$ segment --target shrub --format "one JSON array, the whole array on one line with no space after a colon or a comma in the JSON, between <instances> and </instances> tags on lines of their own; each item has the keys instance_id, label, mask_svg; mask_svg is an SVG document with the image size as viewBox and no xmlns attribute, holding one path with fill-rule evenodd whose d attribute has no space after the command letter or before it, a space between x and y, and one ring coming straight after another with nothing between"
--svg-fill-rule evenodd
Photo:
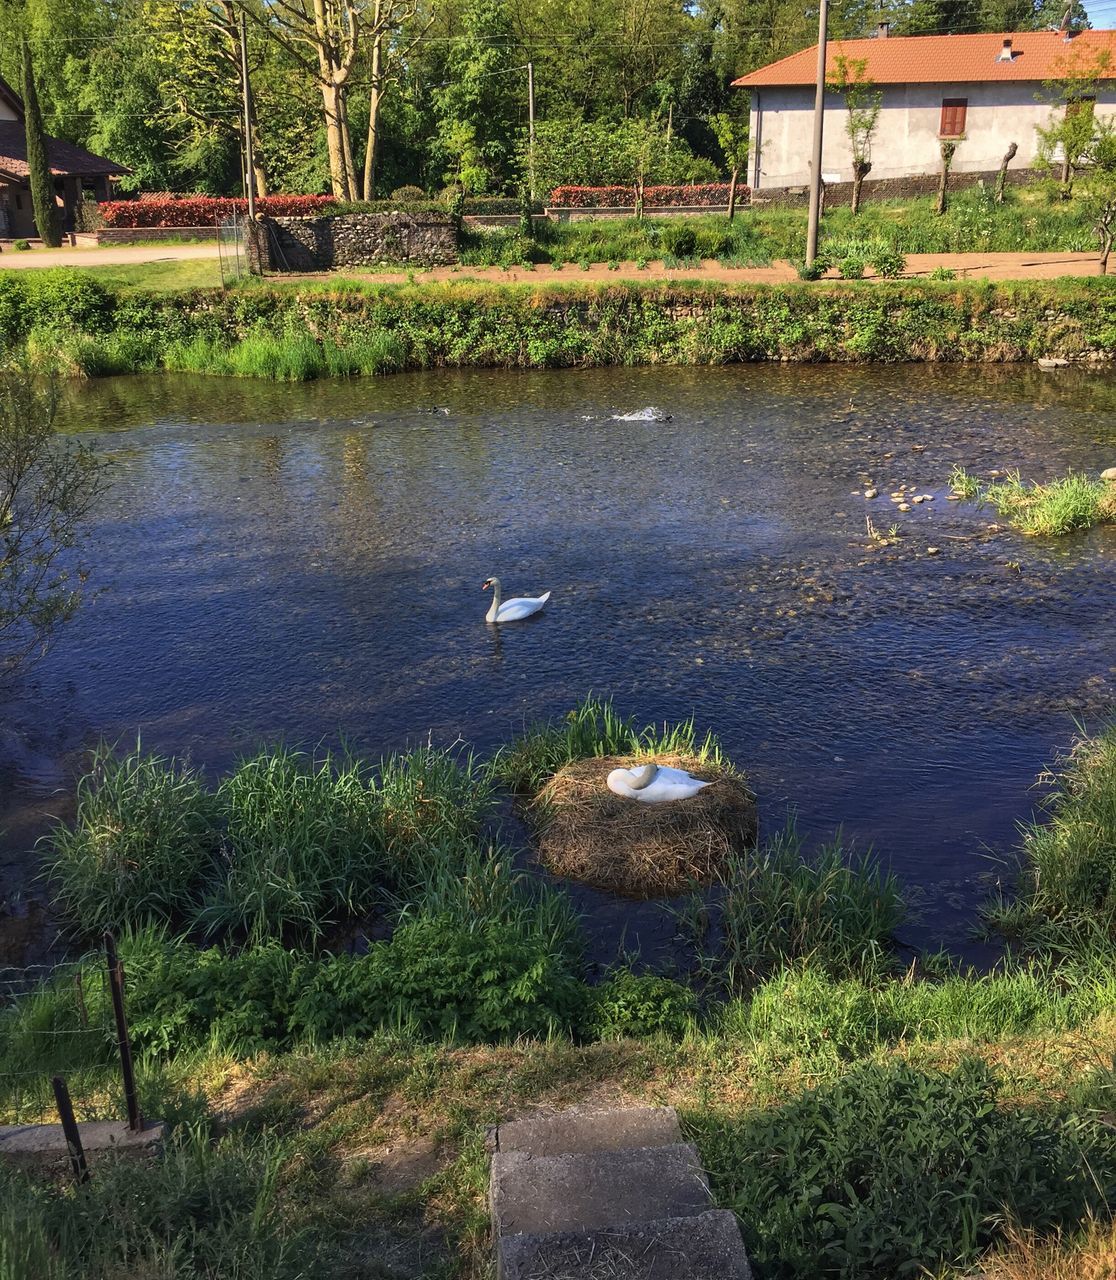
<instances>
[{"instance_id":1,"label":"shrub","mask_svg":"<svg viewBox=\"0 0 1116 1280\"><path fill-rule=\"evenodd\" d=\"M878 274L885 278L898 278L906 268L906 257L901 251L891 248L882 242L873 247L870 260Z\"/></svg>"},{"instance_id":2,"label":"shrub","mask_svg":"<svg viewBox=\"0 0 1116 1280\"><path fill-rule=\"evenodd\" d=\"M246 217L248 205L245 198L198 196L177 197L169 194L151 196L135 201L104 201L98 206L105 227L163 228L207 226L237 214ZM312 195L278 195L262 197L256 201L257 214L268 216L307 216L333 209L338 203L332 196Z\"/></svg>"},{"instance_id":3,"label":"shrub","mask_svg":"<svg viewBox=\"0 0 1116 1280\"><path fill-rule=\"evenodd\" d=\"M666 253L680 259L691 258L697 253L697 237L695 231L690 227L676 223L670 223L663 229L662 238L662 246Z\"/></svg>"},{"instance_id":4,"label":"shrub","mask_svg":"<svg viewBox=\"0 0 1116 1280\"><path fill-rule=\"evenodd\" d=\"M936 281L951 281L956 279L956 271L950 268L941 265L934 268L929 275L929 279Z\"/></svg>"},{"instance_id":5,"label":"shrub","mask_svg":"<svg viewBox=\"0 0 1116 1280\"><path fill-rule=\"evenodd\" d=\"M806 858L798 832L791 824L754 854L734 858L726 872L718 928L705 936L701 964L708 978L734 991L747 989L789 963L803 961L832 977L871 976L889 968L891 938L904 913L896 878L883 872L870 856L847 856L839 836ZM695 899L689 912L699 936L706 927L705 900Z\"/></svg>"},{"instance_id":6,"label":"shrub","mask_svg":"<svg viewBox=\"0 0 1116 1280\"><path fill-rule=\"evenodd\" d=\"M155 921L180 922L191 919L215 870L218 841L216 804L204 787L200 773L174 760L145 754L138 748L119 757L103 744L95 753L91 770L78 782L76 819L73 828L57 825L47 840L46 870L58 886L57 899L66 915L86 935L144 925Z\"/></svg>"},{"instance_id":7,"label":"shrub","mask_svg":"<svg viewBox=\"0 0 1116 1280\"><path fill-rule=\"evenodd\" d=\"M313 944L329 922L370 909L381 880L383 856L378 834L378 799L363 766L353 759L314 758L277 748L245 761L221 784L217 794L226 818L225 879L211 894L201 918L211 932L229 930L254 942L287 936Z\"/></svg>"},{"instance_id":8,"label":"shrub","mask_svg":"<svg viewBox=\"0 0 1116 1280\"><path fill-rule=\"evenodd\" d=\"M768 1280L888 1280L937 1271L945 1263L964 1267L1001 1234L1006 1220L1042 1230L1079 1221L1089 1210L1103 1207L1105 1180L1112 1174L1091 1151L1092 1130L1049 1110L1001 1104L999 1079L984 1062L970 1058L949 1072L923 1072L905 1063L864 1066L835 1083L815 1088L784 1106L740 1119L703 1114L691 1117L707 1167L712 1171L718 1200L738 1213L750 1258Z\"/></svg>"},{"instance_id":9,"label":"shrub","mask_svg":"<svg viewBox=\"0 0 1116 1280\"><path fill-rule=\"evenodd\" d=\"M815 281L821 279L827 271L829 264L820 257L816 257L813 262L808 263L803 260L796 260L794 264L796 272L799 278L805 281Z\"/></svg>"},{"instance_id":10,"label":"shrub","mask_svg":"<svg viewBox=\"0 0 1116 1280\"><path fill-rule=\"evenodd\" d=\"M837 260L837 265L839 273L843 279L862 279L867 264L864 258L853 254L849 254Z\"/></svg>"},{"instance_id":11,"label":"shrub","mask_svg":"<svg viewBox=\"0 0 1116 1280\"><path fill-rule=\"evenodd\" d=\"M24 333L33 328L73 330L96 332L105 329L112 315L115 301L110 291L87 271L80 268L53 268L31 272L25 285L26 311L24 317Z\"/></svg>"},{"instance_id":12,"label":"shrub","mask_svg":"<svg viewBox=\"0 0 1116 1280\"><path fill-rule=\"evenodd\" d=\"M421 202L428 198L425 192L420 187L413 185L404 185L392 190L390 199L394 202Z\"/></svg>"},{"instance_id":13,"label":"shrub","mask_svg":"<svg viewBox=\"0 0 1116 1280\"><path fill-rule=\"evenodd\" d=\"M697 1003L693 992L687 987L664 977L634 974L625 968L612 975L609 980L592 992L586 1030L591 1039L616 1039L657 1034L680 1038L695 1026Z\"/></svg>"},{"instance_id":14,"label":"shrub","mask_svg":"<svg viewBox=\"0 0 1116 1280\"><path fill-rule=\"evenodd\" d=\"M644 204L652 206L709 207L728 205L729 183L705 183L691 185L669 185L645 186L643 196ZM634 208L636 201L635 185L598 187L576 186L560 186L550 193L549 205L555 208L586 208L593 207ZM737 200L746 203L750 194L749 187L737 186Z\"/></svg>"},{"instance_id":15,"label":"shrub","mask_svg":"<svg viewBox=\"0 0 1116 1280\"><path fill-rule=\"evenodd\" d=\"M29 251L31 247L30 243L27 239L20 238L13 241L12 249L16 251Z\"/></svg>"}]
</instances>

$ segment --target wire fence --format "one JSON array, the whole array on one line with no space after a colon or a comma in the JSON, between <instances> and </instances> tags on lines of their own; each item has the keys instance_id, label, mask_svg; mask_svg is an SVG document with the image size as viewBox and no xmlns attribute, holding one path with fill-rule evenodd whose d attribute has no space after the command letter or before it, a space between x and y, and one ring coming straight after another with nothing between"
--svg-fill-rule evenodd
<instances>
[{"instance_id":1,"label":"wire fence","mask_svg":"<svg viewBox=\"0 0 1116 1280\"><path fill-rule=\"evenodd\" d=\"M124 1000L125 976L112 937L106 934L104 949L63 964L0 968L0 1014L5 1028L0 1050L0 1124L24 1126L73 1122L75 1110L83 1119L127 1119L132 1128L142 1128L136 1092ZM68 1107L71 1092L75 1107Z\"/></svg>"},{"instance_id":2,"label":"wire fence","mask_svg":"<svg viewBox=\"0 0 1116 1280\"><path fill-rule=\"evenodd\" d=\"M217 240L220 272L223 286L234 283L246 276L249 272L244 235L244 224L235 210L230 217L217 221Z\"/></svg>"}]
</instances>

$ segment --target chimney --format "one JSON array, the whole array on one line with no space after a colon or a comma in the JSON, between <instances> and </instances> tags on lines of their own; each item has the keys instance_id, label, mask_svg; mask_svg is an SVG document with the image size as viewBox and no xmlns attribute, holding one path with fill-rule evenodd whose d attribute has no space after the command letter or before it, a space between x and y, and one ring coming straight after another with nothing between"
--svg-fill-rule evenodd
<instances>
[{"instance_id":1,"label":"chimney","mask_svg":"<svg viewBox=\"0 0 1116 1280\"><path fill-rule=\"evenodd\" d=\"M884 39L888 38L890 31L890 23L886 21L879 22L876 35L878 39Z\"/></svg>"},{"instance_id":2,"label":"chimney","mask_svg":"<svg viewBox=\"0 0 1116 1280\"><path fill-rule=\"evenodd\" d=\"M1012 38L1008 37L1003 40L1002 48L997 57L997 62L1013 62Z\"/></svg>"}]
</instances>

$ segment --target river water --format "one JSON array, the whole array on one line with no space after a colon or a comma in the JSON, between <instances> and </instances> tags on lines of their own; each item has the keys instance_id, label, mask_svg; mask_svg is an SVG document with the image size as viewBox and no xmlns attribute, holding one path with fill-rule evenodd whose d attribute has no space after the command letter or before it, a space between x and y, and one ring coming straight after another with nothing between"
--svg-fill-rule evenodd
<instances>
[{"instance_id":1,"label":"river water","mask_svg":"<svg viewBox=\"0 0 1116 1280\"><path fill-rule=\"evenodd\" d=\"M907 941L963 947L979 902L1037 799L1035 777L1084 725L1111 713L1116 697L1116 528L1049 542L987 529L995 514L946 500L953 463L984 473L1018 467L1031 479L1116 464L1116 381L1109 374L996 367L762 367L427 374L299 386L171 376L101 380L73 389L63 411L67 430L95 436L111 462L111 485L94 516L90 553L97 593L8 700L8 759L0 822L6 829L0 890L28 890L43 813L65 813L82 750L103 734L221 768L262 740L349 744L374 755L433 737L491 749L529 720L565 710L586 691L613 694L620 709L651 720L694 715L750 776L768 832L794 812L811 838L840 826L900 874L915 904ZM483 623L488 575L500 575L507 594L554 593L541 617L496 631ZM935 498L898 514L888 495L905 483ZM896 545L872 547L865 519L903 531ZM657 405L670 421L617 421L615 417Z\"/></svg>"}]
</instances>

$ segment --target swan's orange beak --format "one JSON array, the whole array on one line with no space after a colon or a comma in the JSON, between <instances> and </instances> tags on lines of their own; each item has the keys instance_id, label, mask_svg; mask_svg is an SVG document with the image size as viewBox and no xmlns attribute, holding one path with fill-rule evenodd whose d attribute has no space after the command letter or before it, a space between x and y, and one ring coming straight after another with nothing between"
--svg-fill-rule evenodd
<instances>
[{"instance_id":1,"label":"swan's orange beak","mask_svg":"<svg viewBox=\"0 0 1116 1280\"><path fill-rule=\"evenodd\" d=\"M486 580L482 585L482 590L486 590L490 588L491 582Z\"/></svg>"}]
</instances>

